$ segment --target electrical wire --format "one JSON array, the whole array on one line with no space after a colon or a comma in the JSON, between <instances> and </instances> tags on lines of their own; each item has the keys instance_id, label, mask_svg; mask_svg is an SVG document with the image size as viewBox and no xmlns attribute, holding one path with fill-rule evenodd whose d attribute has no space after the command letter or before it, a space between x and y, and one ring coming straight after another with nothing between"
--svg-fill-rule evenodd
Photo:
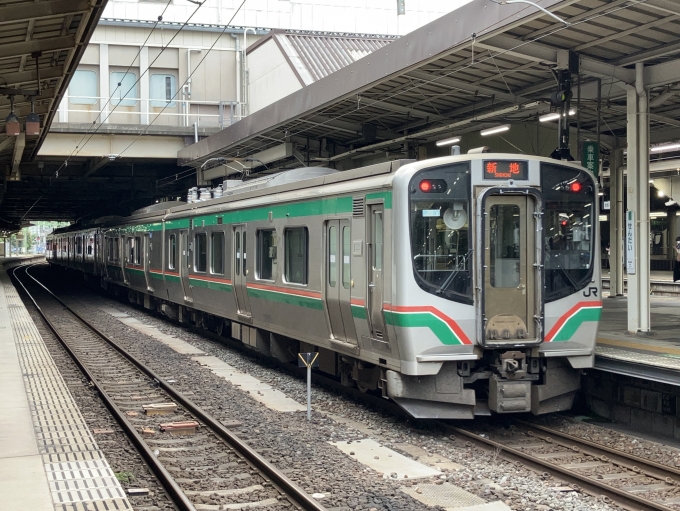
<instances>
[{"instance_id":1,"label":"electrical wire","mask_svg":"<svg viewBox=\"0 0 680 511\"><path fill-rule=\"evenodd\" d=\"M144 135L153 124L169 106L176 97L179 92L189 81L194 74L199 68L227 30L229 26L246 2L246 0L242 0L238 8L236 9L231 18L224 26L223 30L215 39L213 43L202 58L194 68L188 75L182 86L178 88L174 95L168 100L166 104L156 116L136 138L132 140L132 142L121 151L118 156L120 157L140 138Z\"/></svg>"},{"instance_id":2,"label":"electrical wire","mask_svg":"<svg viewBox=\"0 0 680 511\"><path fill-rule=\"evenodd\" d=\"M564 30L571 29L577 26L594 20L647 2L647 0L631 0L628 4L616 7L608 11L598 13L590 17L569 24L569 26L560 26L551 31L541 35L533 39L525 40L513 47L496 53L453 69L446 73L429 80L422 80L413 86L371 102L364 101L353 110L329 118L321 122L315 123L315 127L327 125L346 116L355 114L359 110L363 110L380 104L403 94L436 82L451 75L470 69L499 56L514 52L523 47L544 39ZM252 143L240 147L239 151L254 148L255 138ZM302 129L292 133L289 131L286 136L290 137L304 132L306 130ZM282 139L269 136L272 142L281 143ZM471 37L461 42L460 45L473 41L473 35ZM322 110L317 114L322 115L330 110ZM302 120L297 124L305 124ZM479 37L478 33L475 37ZM623 80L615 80L620 82Z\"/></svg>"},{"instance_id":3,"label":"electrical wire","mask_svg":"<svg viewBox=\"0 0 680 511\"><path fill-rule=\"evenodd\" d=\"M78 155L87 144L114 112L128 93L132 91L142 78L160 57L173 41L186 26L205 2L195 2L198 6L175 33L168 43L164 45L159 53L156 57L139 76L137 79L119 101L107 115L97 126L92 133L90 127L61 166L60 166L55 173L56 178L60 170L68 166L68 161L73 157ZM106 107L111 101L116 92L122 86L122 82L150 38L153 32L161 21L164 14L172 1L168 0L163 10L143 44L141 45L137 54L133 59L117 86L97 116L98 119ZM89 135L90 135L84 143L81 142ZM96 118L92 125L94 126L96 122Z\"/></svg>"}]
</instances>

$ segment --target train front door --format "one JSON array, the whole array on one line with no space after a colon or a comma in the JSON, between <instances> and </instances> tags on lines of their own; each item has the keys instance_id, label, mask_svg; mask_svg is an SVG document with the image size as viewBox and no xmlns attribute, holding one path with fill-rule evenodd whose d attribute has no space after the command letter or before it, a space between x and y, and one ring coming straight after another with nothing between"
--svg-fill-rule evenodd
<instances>
[{"instance_id":1,"label":"train front door","mask_svg":"<svg viewBox=\"0 0 680 511\"><path fill-rule=\"evenodd\" d=\"M184 301L193 302L193 297L190 284L189 277L190 266L192 261L190 241L189 240L189 234L187 230L180 230L180 256L181 260L179 265L180 277L184 294Z\"/></svg>"},{"instance_id":2,"label":"train front door","mask_svg":"<svg viewBox=\"0 0 680 511\"><path fill-rule=\"evenodd\" d=\"M234 273L233 284L238 314L247 318L251 317L249 297L247 291L247 279L249 272L247 265L247 229L245 225L234 226L233 237L233 263Z\"/></svg>"},{"instance_id":3,"label":"train front door","mask_svg":"<svg viewBox=\"0 0 680 511\"><path fill-rule=\"evenodd\" d=\"M535 338L535 290L534 265L536 257L535 242L536 228L534 214L534 201L532 197L524 195L518 196L490 196L485 200L484 256L484 336L486 344L526 342Z\"/></svg>"},{"instance_id":4,"label":"train front door","mask_svg":"<svg viewBox=\"0 0 680 511\"><path fill-rule=\"evenodd\" d=\"M326 252L325 256L326 266L325 289L325 297L332 338L345 342L356 343L356 337L350 302L351 274L350 270L351 258L351 239L350 224L348 220L329 220L326 225Z\"/></svg>"},{"instance_id":5,"label":"train front door","mask_svg":"<svg viewBox=\"0 0 680 511\"><path fill-rule=\"evenodd\" d=\"M382 204L368 206L369 217L368 221L369 239L367 259L368 263L368 273L367 314L372 337L382 341L387 341L387 332L385 326L383 314L384 288L383 278L384 256L384 208Z\"/></svg>"}]
</instances>

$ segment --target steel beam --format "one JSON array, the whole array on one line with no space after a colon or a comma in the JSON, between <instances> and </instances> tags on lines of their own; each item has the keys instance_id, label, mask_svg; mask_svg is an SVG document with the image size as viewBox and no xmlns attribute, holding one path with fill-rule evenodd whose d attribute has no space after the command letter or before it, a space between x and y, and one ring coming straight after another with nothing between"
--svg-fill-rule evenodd
<instances>
[{"instance_id":1,"label":"steel beam","mask_svg":"<svg viewBox=\"0 0 680 511\"><path fill-rule=\"evenodd\" d=\"M7 73L0 75L1 78L10 86L18 84L37 81L37 73L34 69L29 71L24 71L11 73ZM57 66L53 67L48 67L44 69L41 69L40 74L41 81L61 77L63 74L64 70L62 66Z\"/></svg>"},{"instance_id":2,"label":"steel beam","mask_svg":"<svg viewBox=\"0 0 680 511\"><path fill-rule=\"evenodd\" d=\"M77 14L89 11L91 9L89 0L54 0L50 1L35 2L28 4L23 3L14 5L10 4L3 7L0 13L0 25L12 23L29 19L38 19L62 16L70 14Z\"/></svg>"},{"instance_id":3,"label":"steel beam","mask_svg":"<svg viewBox=\"0 0 680 511\"><path fill-rule=\"evenodd\" d=\"M68 35L68 36L39 39L14 43L8 43L0 46L0 59L15 58L24 55L29 55L35 52L42 52L44 53L56 51L72 49L77 45L74 36Z\"/></svg>"}]
</instances>

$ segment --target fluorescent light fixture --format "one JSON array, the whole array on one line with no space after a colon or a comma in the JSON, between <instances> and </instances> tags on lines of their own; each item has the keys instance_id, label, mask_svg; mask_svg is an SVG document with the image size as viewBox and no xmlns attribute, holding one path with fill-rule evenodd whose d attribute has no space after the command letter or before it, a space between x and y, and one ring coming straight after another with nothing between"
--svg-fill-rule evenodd
<instances>
[{"instance_id":1,"label":"fluorescent light fixture","mask_svg":"<svg viewBox=\"0 0 680 511\"><path fill-rule=\"evenodd\" d=\"M608 215L599 215L599 221L608 221Z\"/></svg>"},{"instance_id":2,"label":"fluorescent light fixture","mask_svg":"<svg viewBox=\"0 0 680 511\"><path fill-rule=\"evenodd\" d=\"M602 192L598 192L598 196L602 196L605 194Z\"/></svg>"},{"instance_id":3,"label":"fluorescent light fixture","mask_svg":"<svg viewBox=\"0 0 680 511\"><path fill-rule=\"evenodd\" d=\"M660 199L661 198L665 197L665 195L663 191L659 190L658 189L657 195Z\"/></svg>"},{"instance_id":4,"label":"fluorescent light fixture","mask_svg":"<svg viewBox=\"0 0 680 511\"><path fill-rule=\"evenodd\" d=\"M669 144L654 146L650 148L650 152L653 153L659 153L664 152L675 151L680 150L680 143L672 143L674 144Z\"/></svg>"},{"instance_id":5,"label":"fluorescent light fixture","mask_svg":"<svg viewBox=\"0 0 680 511\"><path fill-rule=\"evenodd\" d=\"M436 142L436 146L442 147L441 146L451 145L460 142L461 138L459 137L453 137L446 139L440 140Z\"/></svg>"},{"instance_id":6,"label":"fluorescent light fixture","mask_svg":"<svg viewBox=\"0 0 680 511\"><path fill-rule=\"evenodd\" d=\"M542 122L548 122L553 121L559 119L561 113L557 112L552 112L554 113L547 114L539 117L539 121ZM570 116L574 116L576 112L574 109L571 109L568 114Z\"/></svg>"},{"instance_id":7,"label":"fluorescent light fixture","mask_svg":"<svg viewBox=\"0 0 680 511\"><path fill-rule=\"evenodd\" d=\"M507 125L502 125L484 130L483 129L480 133L481 136L487 136L504 132L509 130L511 126Z\"/></svg>"},{"instance_id":8,"label":"fluorescent light fixture","mask_svg":"<svg viewBox=\"0 0 680 511\"><path fill-rule=\"evenodd\" d=\"M667 213L665 212L650 212L650 218L660 218L667 217Z\"/></svg>"},{"instance_id":9,"label":"fluorescent light fixture","mask_svg":"<svg viewBox=\"0 0 680 511\"><path fill-rule=\"evenodd\" d=\"M650 184L653 184L654 182L653 178L652 180L651 178L649 181Z\"/></svg>"}]
</instances>

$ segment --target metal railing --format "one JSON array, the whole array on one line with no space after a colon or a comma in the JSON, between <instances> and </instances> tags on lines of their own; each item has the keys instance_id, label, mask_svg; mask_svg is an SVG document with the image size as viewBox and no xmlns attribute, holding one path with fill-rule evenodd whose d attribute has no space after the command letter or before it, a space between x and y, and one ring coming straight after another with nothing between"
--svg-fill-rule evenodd
<instances>
[{"instance_id":1,"label":"metal railing","mask_svg":"<svg viewBox=\"0 0 680 511\"><path fill-rule=\"evenodd\" d=\"M126 97L122 99L111 99L107 97L66 95L59 106L59 122L96 122L111 123L120 122L121 117L127 118L125 124L138 124L145 125L152 124L166 126L180 126L217 127L222 128L232 124L240 119L238 104L236 101L203 101L176 99L167 102L156 99ZM202 107L211 109L208 112L200 112ZM72 103L73 98L81 101L77 103ZM218 113L213 113L216 107Z\"/></svg>"}]
</instances>

